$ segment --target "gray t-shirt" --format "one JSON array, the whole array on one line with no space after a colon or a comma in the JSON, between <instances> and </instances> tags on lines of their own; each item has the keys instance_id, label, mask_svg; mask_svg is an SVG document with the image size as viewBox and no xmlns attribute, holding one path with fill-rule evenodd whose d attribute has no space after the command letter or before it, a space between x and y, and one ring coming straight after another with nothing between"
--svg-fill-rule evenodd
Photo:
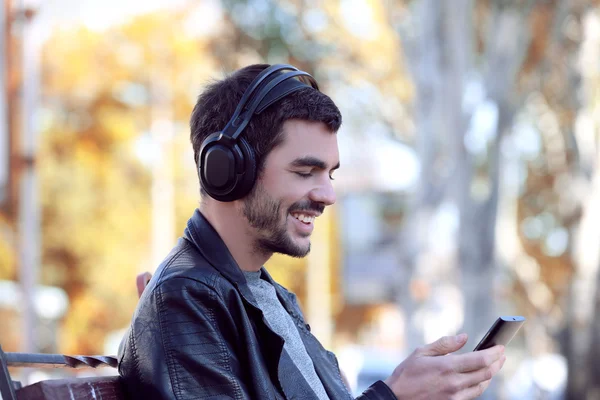
<instances>
[{"instance_id":1,"label":"gray t-shirt","mask_svg":"<svg viewBox=\"0 0 600 400\"><path fill-rule=\"evenodd\" d=\"M275 289L272 284L261 278L261 271L253 272L243 271L250 289L254 296L267 322L272 330L284 339L284 350L290 357L309 385L314 391L318 399L323 400L329 400L321 381L315 371L313 363L305 348L294 321L278 299Z\"/></svg>"}]
</instances>

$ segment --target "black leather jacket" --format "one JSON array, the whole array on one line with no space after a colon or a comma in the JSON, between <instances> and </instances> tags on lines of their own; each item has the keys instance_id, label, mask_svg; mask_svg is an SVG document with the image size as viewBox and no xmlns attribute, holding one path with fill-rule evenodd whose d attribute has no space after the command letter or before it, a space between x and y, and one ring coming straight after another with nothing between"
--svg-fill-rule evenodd
<instances>
[{"instance_id":1,"label":"black leather jacket","mask_svg":"<svg viewBox=\"0 0 600 400\"><path fill-rule=\"evenodd\" d=\"M124 338L119 356L119 371L129 396L136 399L285 399L314 399L315 395L292 362L281 356L284 340L268 327L241 271L217 233L197 209L176 246L158 268L141 297L128 332ZM315 369L331 399L352 399L342 380L336 357L324 348L312 334L303 317L294 295L272 280L281 302L295 321L307 351L314 363ZM395 396L383 382L378 381L363 393L359 399L397 400Z\"/></svg>"}]
</instances>

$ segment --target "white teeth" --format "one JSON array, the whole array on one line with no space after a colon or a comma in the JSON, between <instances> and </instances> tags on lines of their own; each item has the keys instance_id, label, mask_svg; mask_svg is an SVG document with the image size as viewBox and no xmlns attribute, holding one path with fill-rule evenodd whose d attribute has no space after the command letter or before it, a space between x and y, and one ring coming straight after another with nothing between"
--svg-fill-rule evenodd
<instances>
[{"instance_id":1,"label":"white teeth","mask_svg":"<svg viewBox=\"0 0 600 400\"><path fill-rule=\"evenodd\" d=\"M315 218L314 216L309 216L302 214L292 214L295 218L305 223L310 223L314 222Z\"/></svg>"}]
</instances>

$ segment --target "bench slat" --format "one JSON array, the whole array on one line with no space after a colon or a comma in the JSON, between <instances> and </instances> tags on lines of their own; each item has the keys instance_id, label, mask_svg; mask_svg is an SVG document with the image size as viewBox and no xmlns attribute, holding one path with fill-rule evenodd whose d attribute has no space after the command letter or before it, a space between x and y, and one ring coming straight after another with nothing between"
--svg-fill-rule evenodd
<instances>
[{"instance_id":1,"label":"bench slat","mask_svg":"<svg viewBox=\"0 0 600 400\"><path fill-rule=\"evenodd\" d=\"M8 366L19 367L54 368L94 368L109 367L116 368L118 364L116 357L112 356L83 356L79 355L73 356L69 356L58 354L24 353L13 353L7 352L5 355Z\"/></svg>"}]
</instances>

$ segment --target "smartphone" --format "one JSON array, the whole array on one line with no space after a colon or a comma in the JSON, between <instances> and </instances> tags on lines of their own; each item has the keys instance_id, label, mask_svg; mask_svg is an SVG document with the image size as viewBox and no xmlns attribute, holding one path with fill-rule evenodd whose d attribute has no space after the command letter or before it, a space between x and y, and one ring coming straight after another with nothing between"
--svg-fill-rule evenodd
<instances>
[{"instance_id":1,"label":"smartphone","mask_svg":"<svg viewBox=\"0 0 600 400\"><path fill-rule=\"evenodd\" d=\"M475 348L474 351L483 350L498 345L502 345L506 346L512 339L524 323L525 322L525 318L521 316L500 316L494 323Z\"/></svg>"}]
</instances>

